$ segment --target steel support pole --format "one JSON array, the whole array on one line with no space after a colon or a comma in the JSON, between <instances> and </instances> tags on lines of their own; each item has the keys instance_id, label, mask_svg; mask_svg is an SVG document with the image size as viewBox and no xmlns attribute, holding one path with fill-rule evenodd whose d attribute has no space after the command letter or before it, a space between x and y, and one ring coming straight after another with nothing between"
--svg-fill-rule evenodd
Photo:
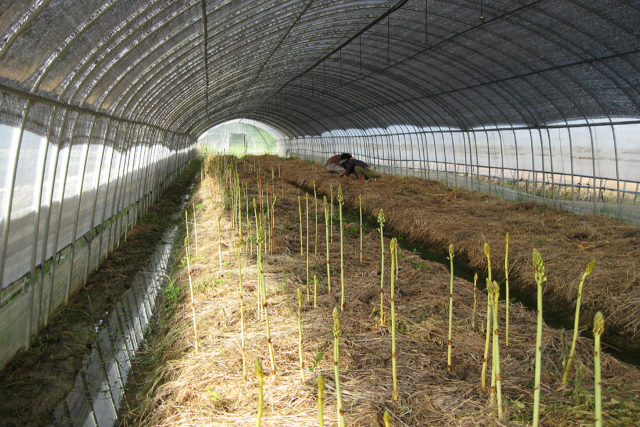
<instances>
[{"instance_id":1,"label":"steel support pole","mask_svg":"<svg viewBox=\"0 0 640 427\"><path fill-rule=\"evenodd\" d=\"M107 123L105 131L103 135L103 140L100 157L100 160L98 168L98 175L95 190L95 195L90 216L89 231L88 251L87 260L83 277L83 285L87 284L88 275L90 267L93 246L95 222L95 213L97 205L98 195L100 187L100 183L102 175L102 171L104 159L104 153L110 128L111 128L111 123L110 119ZM100 249L99 251L97 264L99 265L100 261ZM101 228L102 230L102 223L100 223Z\"/></svg>"},{"instance_id":2,"label":"steel support pole","mask_svg":"<svg viewBox=\"0 0 640 427\"><path fill-rule=\"evenodd\" d=\"M39 182L39 186L37 192L35 207L34 230L32 245L30 271L30 311L33 315L33 308L35 297L35 276L37 253L39 234L43 187L44 186L45 170L47 159L53 119L57 111L57 107L50 112L49 122L47 128L47 133L44 139L45 145L42 155L42 162L37 166L36 173L40 173L40 178L35 182ZM36 314L36 329L40 324L40 316L42 304L42 299L44 283L44 264L41 264L39 271L39 293L38 308ZM42 251L46 252L46 247L43 247ZM29 323L33 317L31 314Z\"/></svg>"},{"instance_id":3,"label":"steel support pole","mask_svg":"<svg viewBox=\"0 0 640 427\"><path fill-rule=\"evenodd\" d=\"M74 209L75 215L73 225L73 232L71 236L71 251L70 266L67 278L65 293L65 304L67 304L71 293L71 284L75 263L77 235L80 212L86 169L91 139L95 122L95 116L93 119L92 117L89 131L87 135L87 139L84 150L84 160L82 164L82 168L79 175L79 182L78 190L79 190Z\"/></svg>"},{"instance_id":4,"label":"steel support pole","mask_svg":"<svg viewBox=\"0 0 640 427\"><path fill-rule=\"evenodd\" d=\"M79 113L76 113L76 117L71 127L69 135L69 146L66 160L64 168L59 207L52 249L51 282L50 294L45 324L47 324L48 320L53 308L53 290L55 283L57 264L57 257L59 237L60 232L66 186L70 164L70 160L73 140L73 134ZM66 123L66 119L68 114L68 110L65 110L65 115L63 118L61 128L60 146L62 146L64 139L63 135Z\"/></svg>"},{"instance_id":5,"label":"steel support pole","mask_svg":"<svg viewBox=\"0 0 640 427\"><path fill-rule=\"evenodd\" d=\"M622 208L620 194L620 185L619 164L618 153L616 132L615 131L615 126L611 124L612 137L613 135L614 151L615 166L616 176L616 192L617 214L617 219L621 221Z\"/></svg>"}]
</instances>

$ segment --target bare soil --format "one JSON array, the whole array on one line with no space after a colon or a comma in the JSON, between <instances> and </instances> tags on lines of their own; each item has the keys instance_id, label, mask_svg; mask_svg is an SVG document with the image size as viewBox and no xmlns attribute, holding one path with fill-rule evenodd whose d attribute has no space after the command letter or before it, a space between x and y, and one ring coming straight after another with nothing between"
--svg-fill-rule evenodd
<instances>
[{"instance_id":1,"label":"bare soil","mask_svg":"<svg viewBox=\"0 0 640 427\"><path fill-rule=\"evenodd\" d=\"M49 324L34 338L31 349L17 354L0 373L0 426L7 427L30 426L49 426L53 422L53 410L68 394L73 388L84 357L89 354L96 335L95 328L123 293L130 287L137 272L148 263L166 229L174 223L172 216L182 204L199 171L199 161L194 161L160 197L133 229L128 232L127 242L122 237L120 246L102 263L98 270L89 275L87 284L72 295L68 304L53 314Z\"/></svg>"}]
</instances>

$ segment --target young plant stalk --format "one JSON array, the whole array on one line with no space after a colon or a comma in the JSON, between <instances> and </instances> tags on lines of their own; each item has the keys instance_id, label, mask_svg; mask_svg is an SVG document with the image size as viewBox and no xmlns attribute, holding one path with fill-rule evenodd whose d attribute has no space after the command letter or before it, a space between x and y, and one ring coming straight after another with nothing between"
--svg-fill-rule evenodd
<instances>
[{"instance_id":1,"label":"young plant stalk","mask_svg":"<svg viewBox=\"0 0 640 427\"><path fill-rule=\"evenodd\" d=\"M189 284L190 291L192 312L193 320L194 333L195 343L195 353L198 354L198 342L197 327L195 310L195 306L193 292L192 280L190 266L190 259L189 242L188 219L188 214L185 210L186 223L186 227L187 233L185 239L186 256L187 264L187 268Z\"/></svg>"},{"instance_id":2,"label":"young plant stalk","mask_svg":"<svg viewBox=\"0 0 640 427\"><path fill-rule=\"evenodd\" d=\"M324 379L322 375L318 375L317 379L318 391L318 406L319 426L324 427L323 406L324 401L323 397L325 385Z\"/></svg>"},{"instance_id":3,"label":"young plant stalk","mask_svg":"<svg viewBox=\"0 0 640 427\"><path fill-rule=\"evenodd\" d=\"M306 204L306 270L307 282L306 280L307 286L307 303L311 302L310 301L310 286L309 263L309 195L307 192L305 196Z\"/></svg>"},{"instance_id":4,"label":"young plant stalk","mask_svg":"<svg viewBox=\"0 0 640 427\"><path fill-rule=\"evenodd\" d=\"M472 318L472 329L475 329L475 320L477 308L477 282L478 276L475 272L474 277L473 295L474 301L473 305Z\"/></svg>"},{"instance_id":5,"label":"young plant stalk","mask_svg":"<svg viewBox=\"0 0 640 427\"><path fill-rule=\"evenodd\" d=\"M262 301L264 312L266 328L267 341L269 348L271 367L272 375L275 376L276 372L275 368L274 347L271 339L269 322L268 311L268 305L266 295L266 287L264 278L264 274L262 256L262 244L264 243L265 233L264 227L262 225L259 230L258 239L258 250L257 254L258 262L258 275L259 287L261 284L262 296Z\"/></svg>"},{"instance_id":6,"label":"young plant stalk","mask_svg":"<svg viewBox=\"0 0 640 427\"><path fill-rule=\"evenodd\" d=\"M535 367L534 392L533 427L537 427L539 424L540 388L541 377L542 327L542 306L543 284L547 279L545 272L545 267L540 253L534 248L533 251L533 264L535 272L535 279L537 286L537 319Z\"/></svg>"},{"instance_id":7,"label":"young plant stalk","mask_svg":"<svg viewBox=\"0 0 640 427\"><path fill-rule=\"evenodd\" d=\"M193 207L194 219L194 227L195 247L195 252L196 258L198 255L198 247L197 228L197 222L196 207L194 203L192 206Z\"/></svg>"},{"instance_id":8,"label":"young plant stalk","mask_svg":"<svg viewBox=\"0 0 640 427\"><path fill-rule=\"evenodd\" d=\"M316 188L316 183L314 179L313 184L314 193L315 211L315 237L314 254L317 255L318 237L318 204Z\"/></svg>"},{"instance_id":9,"label":"young plant stalk","mask_svg":"<svg viewBox=\"0 0 640 427\"><path fill-rule=\"evenodd\" d=\"M359 198L359 204L360 224L360 261L362 264L363 260L363 231L362 210L362 197L360 193Z\"/></svg>"},{"instance_id":10,"label":"young plant stalk","mask_svg":"<svg viewBox=\"0 0 640 427\"><path fill-rule=\"evenodd\" d=\"M488 266L487 291L488 292L487 301L487 311L485 348L484 351L483 364L481 374L481 385L482 389L486 389L486 372L488 361L488 355L491 333L491 325L492 317L491 319L492 307L492 299L491 295L492 283L491 269L490 256L490 247L486 242L484 245L484 251L487 258Z\"/></svg>"},{"instance_id":11,"label":"young plant stalk","mask_svg":"<svg viewBox=\"0 0 640 427\"><path fill-rule=\"evenodd\" d=\"M385 426L386 427L391 427L390 419L391 417L389 412L387 411L389 410L385 410L384 415L383 413L383 418Z\"/></svg>"},{"instance_id":12,"label":"young plant stalk","mask_svg":"<svg viewBox=\"0 0 640 427\"><path fill-rule=\"evenodd\" d=\"M340 233L341 261L341 311L344 311L344 298L345 294L344 283L344 261L343 238L343 221L342 208L344 201L343 193L340 185L338 191L337 199L339 204Z\"/></svg>"},{"instance_id":13,"label":"young plant stalk","mask_svg":"<svg viewBox=\"0 0 640 427\"><path fill-rule=\"evenodd\" d=\"M222 266L221 247L222 247L221 240L221 214L218 218L218 232L219 242L218 247L219 251L219 272L221 275L222 271Z\"/></svg>"},{"instance_id":14,"label":"young plant stalk","mask_svg":"<svg viewBox=\"0 0 640 427\"><path fill-rule=\"evenodd\" d=\"M394 401L398 400L397 373L397 363L396 358L397 354L396 349L396 332L395 309L395 292L394 288L395 278L395 268L397 252L397 239L393 238L390 243L391 268L390 279L390 299L391 315L392 349L392 369L393 391L392 397Z\"/></svg>"},{"instance_id":15,"label":"young plant stalk","mask_svg":"<svg viewBox=\"0 0 640 427\"><path fill-rule=\"evenodd\" d=\"M242 274L241 261L241 254L243 241L241 237L238 242L238 262L239 284L240 305L241 323L241 344L243 367L243 378L246 382L247 377L246 364L245 342L244 325L244 319L243 296Z\"/></svg>"},{"instance_id":16,"label":"young plant stalk","mask_svg":"<svg viewBox=\"0 0 640 427\"><path fill-rule=\"evenodd\" d=\"M302 346L303 342L302 333L302 322L301 320L302 302L303 297L302 292L299 287L297 290L298 312L299 341L299 360L301 372L301 381L304 383L306 380L304 369L303 349Z\"/></svg>"},{"instance_id":17,"label":"young plant stalk","mask_svg":"<svg viewBox=\"0 0 640 427\"><path fill-rule=\"evenodd\" d=\"M385 216L382 208L381 208L378 215L377 220L380 225L381 249L381 267L380 298L380 324L384 325L384 270L384 243L383 228L385 220Z\"/></svg>"},{"instance_id":18,"label":"young plant stalk","mask_svg":"<svg viewBox=\"0 0 640 427\"><path fill-rule=\"evenodd\" d=\"M574 357L575 349L579 331L579 319L581 303L582 290L584 282L587 276L591 274L595 266L595 259L589 262L579 284L574 323L574 327L572 343L571 349L566 364L563 375L562 384L566 384L567 382L569 371Z\"/></svg>"},{"instance_id":19,"label":"young plant stalk","mask_svg":"<svg viewBox=\"0 0 640 427\"><path fill-rule=\"evenodd\" d=\"M258 403L257 414L256 427L260 427L263 407L263 390L264 376L260 360L257 357L254 364L256 375L258 379Z\"/></svg>"},{"instance_id":20,"label":"young plant stalk","mask_svg":"<svg viewBox=\"0 0 640 427\"><path fill-rule=\"evenodd\" d=\"M304 256L303 247L303 235L302 216L301 202L301 198L302 197L298 196L299 207L299 211L300 237L300 254Z\"/></svg>"},{"instance_id":21,"label":"young plant stalk","mask_svg":"<svg viewBox=\"0 0 640 427\"><path fill-rule=\"evenodd\" d=\"M339 368L339 338L341 333L339 315L337 308L336 306L333 311L334 326L333 330L334 340L334 371L336 392L337 404L338 426L341 427L345 427L344 412L343 408L340 389ZM342 194L340 190L338 194Z\"/></svg>"},{"instance_id":22,"label":"young plant stalk","mask_svg":"<svg viewBox=\"0 0 640 427\"><path fill-rule=\"evenodd\" d=\"M331 244L333 241L333 220L334 216L333 211L333 188L331 183L330 186L330 234Z\"/></svg>"},{"instance_id":23,"label":"young plant stalk","mask_svg":"<svg viewBox=\"0 0 640 427\"><path fill-rule=\"evenodd\" d=\"M452 243L449 246L450 274L449 316L448 339L447 369L451 372L452 370L452 330L453 308L453 288L454 268L453 264L454 252L454 248ZM392 256L392 264L393 262L393 254ZM393 276L393 270L392 272L392 278Z\"/></svg>"},{"instance_id":24,"label":"young plant stalk","mask_svg":"<svg viewBox=\"0 0 640 427\"><path fill-rule=\"evenodd\" d=\"M330 255L330 248L329 227L328 204L326 196L324 196L323 201L325 212L325 223L326 245L326 256L327 278L328 292L331 293L331 286Z\"/></svg>"},{"instance_id":25,"label":"young plant stalk","mask_svg":"<svg viewBox=\"0 0 640 427\"><path fill-rule=\"evenodd\" d=\"M595 411L595 427L602 427L602 410L601 387L601 362L600 358L601 348L601 336L604 331L604 318L601 312L599 311L595 314L593 324L594 346L594 382L595 380L594 389Z\"/></svg>"},{"instance_id":26,"label":"young plant stalk","mask_svg":"<svg viewBox=\"0 0 640 427\"><path fill-rule=\"evenodd\" d=\"M314 279L313 277L314 283L314 300L313 298L314 303L314 307L317 307L317 285L318 287L317 275L314 275Z\"/></svg>"},{"instance_id":27,"label":"young plant stalk","mask_svg":"<svg viewBox=\"0 0 640 427\"><path fill-rule=\"evenodd\" d=\"M498 310L500 290L498 283L494 281L492 282L493 306L493 340L492 363L492 383L493 381L492 388L495 388L497 399L498 415L498 419L502 420L502 405L501 382L499 348Z\"/></svg>"},{"instance_id":28,"label":"young plant stalk","mask_svg":"<svg viewBox=\"0 0 640 427\"><path fill-rule=\"evenodd\" d=\"M509 239L509 234L507 231L505 238L505 289L506 293L505 298L505 346L508 347L509 345L509 308L510 304L509 287L509 280L508 259Z\"/></svg>"}]
</instances>

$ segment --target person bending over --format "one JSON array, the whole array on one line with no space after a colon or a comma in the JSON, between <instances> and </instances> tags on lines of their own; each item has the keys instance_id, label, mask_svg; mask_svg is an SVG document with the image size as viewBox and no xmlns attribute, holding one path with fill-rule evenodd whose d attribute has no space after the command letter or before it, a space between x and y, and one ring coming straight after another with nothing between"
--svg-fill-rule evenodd
<instances>
[{"instance_id":1,"label":"person bending over","mask_svg":"<svg viewBox=\"0 0 640 427\"><path fill-rule=\"evenodd\" d=\"M338 163L342 160L348 160L352 156L348 153L343 153L334 156L327 160L327 161L324 165L324 167L328 172L340 174L344 171L343 167Z\"/></svg>"},{"instance_id":2,"label":"person bending over","mask_svg":"<svg viewBox=\"0 0 640 427\"><path fill-rule=\"evenodd\" d=\"M363 181L371 179L376 177L374 171L370 170L369 165L362 161L356 159L352 157L349 160L343 161L341 159L340 163L345 167L344 175L348 176L353 173L359 180Z\"/></svg>"}]
</instances>

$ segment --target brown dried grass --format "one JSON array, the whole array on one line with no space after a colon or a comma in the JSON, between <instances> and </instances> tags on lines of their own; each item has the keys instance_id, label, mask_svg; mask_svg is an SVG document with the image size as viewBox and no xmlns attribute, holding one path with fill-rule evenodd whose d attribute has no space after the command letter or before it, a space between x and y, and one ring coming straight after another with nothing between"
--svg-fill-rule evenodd
<instances>
[{"instance_id":1,"label":"brown dried grass","mask_svg":"<svg viewBox=\"0 0 640 427\"><path fill-rule=\"evenodd\" d=\"M345 234L345 274L347 300L341 318L342 329L340 365L342 395L348 426L382 426L385 408L392 414L393 426L482 426L491 424L495 408L488 407L489 393L479 388L484 338L481 328L471 329L472 284L457 278L454 283L453 373L446 370L449 269L405 251L399 253L399 273L396 290L399 401L392 402L390 326L379 324L379 236L374 230L364 237L364 263L359 263L359 235ZM229 211L224 212L223 254L226 265L222 274L218 273L217 218L222 208L199 191L205 206L199 217L199 255L193 275L199 329L200 353L194 354L188 298L184 295L178 311L166 321L154 344L157 368L148 377L146 397L129 421L132 425L153 426L186 425L198 426L255 425L257 381L254 373L243 381L240 339L237 257L230 228ZM263 421L264 426L317 426L316 387L314 373L302 384L299 377L296 288L306 286L305 257L300 256L297 223L297 189L285 184L285 199L278 193L274 256L264 256L271 331L276 352L277 375L266 379ZM361 191L368 215L383 206L389 225L411 237L438 233L443 242L453 242L457 253L467 255L473 263L475 251L470 242L491 238L495 265L499 265L500 244L486 226L480 236L454 227L444 217L457 221L442 205L449 192L434 183L385 176L374 184L341 180L348 203L356 202ZM571 334L545 327L543 342L543 426L580 425L592 422L591 401L593 393L591 340L580 338L569 389L557 390L562 374L562 360L568 353ZM504 408L508 422L494 425L525 425L530 421L533 397L532 386L536 315L517 303L510 308L510 348L500 347ZM320 238L317 257L310 253L311 276L316 273L321 283L317 309L305 304L303 315L305 366L310 367L320 352L325 354L314 370L326 379L325 425L337 424L332 355L332 309L339 304L339 286L327 294L324 239ZM635 425L640 409L640 371L604 355L603 388L610 387L605 395L605 425ZM243 273L247 366L258 356L265 362L269 356L263 322L256 317L257 271L254 257L243 254ZM278 161L285 177L304 186L317 179L321 194L328 192L328 183L337 179L313 174L310 163L259 158L267 170ZM521 236L512 262L525 274L528 262ZM416 194L437 193L427 210L443 209L441 220L421 212L426 205ZM457 190L458 201L475 201L482 206L482 196ZM255 193L255 174L241 167L242 180L248 180L250 192ZM339 238L331 246L336 278L339 273ZM176 269L175 277L184 290L187 286L184 269ZM545 259L551 281L558 261ZM396 196L419 186L419 192L395 201ZM475 325L482 325L486 315L480 308ZM479 291L478 307L486 307L486 296ZM481 208L478 215L493 217L488 208ZM379 187L395 194L384 198ZM461 213L470 222L476 216ZM387 283L386 306L390 306ZM358 224L345 224L346 230ZM324 237L323 224L318 231Z\"/></svg>"}]
</instances>

